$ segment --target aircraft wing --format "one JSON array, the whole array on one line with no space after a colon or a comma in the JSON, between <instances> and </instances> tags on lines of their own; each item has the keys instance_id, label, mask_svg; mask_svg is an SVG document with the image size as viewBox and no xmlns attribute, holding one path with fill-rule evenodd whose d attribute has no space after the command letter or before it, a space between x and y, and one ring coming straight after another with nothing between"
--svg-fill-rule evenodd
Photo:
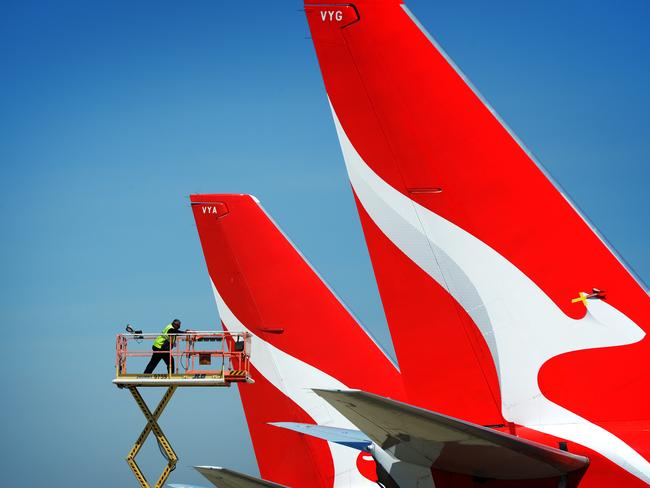
<instances>
[{"instance_id":1,"label":"aircraft wing","mask_svg":"<svg viewBox=\"0 0 650 488\"><path fill-rule=\"evenodd\" d=\"M195 466L196 470L209 480L212 484L218 488L286 488L286 486L263 480L258 478L225 468L220 467L200 466Z\"/></svg>"},{"instance_id":2,"label":"aircraft wing","mask_svg":"<svg viewBox=\"0 0 650 488\"><path fill-rule=\"evenodd\" d=\"M590 462L587 458L527 440L489 428L467 422L359 390L313 390L328 402L384 450L389 451L397 459L418 465L427 466L445 471L492 479L537 479L561 476L584 467Z\"/></svg>"}]
</instances>

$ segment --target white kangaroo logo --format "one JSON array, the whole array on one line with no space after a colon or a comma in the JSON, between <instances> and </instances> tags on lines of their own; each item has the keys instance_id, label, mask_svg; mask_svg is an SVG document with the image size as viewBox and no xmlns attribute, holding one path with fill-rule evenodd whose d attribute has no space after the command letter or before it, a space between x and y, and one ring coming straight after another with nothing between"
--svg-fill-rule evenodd
<instances>
[{"instance_id":1,"label":"white kangaroo logo","mask_svg":"<svg viewBox=\"0 0 650 488\"><path fill-rule=\"evenodd\" d=\"M624 442L609 432L544 397L537 382L538 371L547 360L566 352L631 344L641 340L646 334L639 326L619 311L600 300L585 302L588 308L587 316L579 320L567 317L541 289L509 261L484 243L462 229L413 201L386 183L365 163L348 138L332 107L332 112L350 179L355 192L365 210L386 236L417 265L446 289L464 308L480 329L491 351L498 372L502 402L502 414L509 421L576 442L600 453L645 482L650 483L650 463Z\"/></svg>"}]
</instances>

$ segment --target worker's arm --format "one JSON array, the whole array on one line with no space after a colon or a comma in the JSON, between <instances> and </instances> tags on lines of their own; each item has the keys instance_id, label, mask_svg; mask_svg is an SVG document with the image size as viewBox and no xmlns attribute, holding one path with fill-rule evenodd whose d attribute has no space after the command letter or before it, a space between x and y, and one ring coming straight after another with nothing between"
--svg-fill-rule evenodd
<instances>
[{"instance_id":1,"label":"worker's arm","mask_svg":"<svg viewBox=\"0 0 650 488\"><path fill-rule=\"evenodd\" d=\"M193 332L189 330L172 329L167 333L170 334L175 334L173 335L182 334L190 334Z\"/></svg>"}]
</instances>

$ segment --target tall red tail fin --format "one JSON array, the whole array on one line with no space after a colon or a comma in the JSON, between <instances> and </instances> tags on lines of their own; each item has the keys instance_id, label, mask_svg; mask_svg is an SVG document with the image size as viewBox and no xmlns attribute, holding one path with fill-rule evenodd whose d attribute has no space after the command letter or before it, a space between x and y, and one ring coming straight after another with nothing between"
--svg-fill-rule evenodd
<instances>
[{"instance_id":1,"label":"tall red tail fin","mask_svg":"<svg viewBox=\"0 0 650 488\"><path fill-rule=\"evenodd\" d=\"M255 384L240 386L240 392L261 474L265 478L291 487L336 486L350 482L354 486L373 486L355 467L359 452L344 446L329 443L268 424L272 422L314 423L346 428L350 423L310 390L319 386L359 388L392 397L403 397L400 374L392 363L281 232L251 195L191 195L192 207L223 326L229 330L247 330L253 334L251 360Z\"/></svg>"},{"instance_id":2,"label":"tall red tail fin","mask_svg":"<svg viewBox=\"0 0 650 488\"><path fill-rule=\"evenodd\" d=\"M650 325L650 297L563 194L553 184L532 157L399 1L362 0L337 5L307 0L305 8L391 332L410 402L483 425L517 422L580 443L605 455L642 479L650 479L650 467L635 449L647 440L605 424L612 421L646 419L650 381L647 374L648 340L643 340ZM414 338L428 349L428 362L411 353ZM551 426L580 425L575 431Z\"/></svg>"}]
</instances>

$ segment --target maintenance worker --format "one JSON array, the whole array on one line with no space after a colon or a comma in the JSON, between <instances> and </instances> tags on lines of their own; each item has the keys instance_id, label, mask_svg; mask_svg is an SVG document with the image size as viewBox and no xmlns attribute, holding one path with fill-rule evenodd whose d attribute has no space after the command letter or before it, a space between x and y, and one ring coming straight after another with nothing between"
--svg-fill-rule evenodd
<instances>
[{"instance_id":1,"label":"maintenance worker","mask_svg":"<svg viewBox=\"0 0 650 488\"><path fill-rule=\"evenodd\" d=\"M167 366L167 369L170 374L174 371L174 361L173 357L170 353L170 350L174 347L177 334L184 334L188 332L180 330L181 321L178 319L174 319L171 323L165 326L160 335L155 340L152 346L153 354L143 374L151 374L162 359Z\"/></svg>"}]
</instances>

